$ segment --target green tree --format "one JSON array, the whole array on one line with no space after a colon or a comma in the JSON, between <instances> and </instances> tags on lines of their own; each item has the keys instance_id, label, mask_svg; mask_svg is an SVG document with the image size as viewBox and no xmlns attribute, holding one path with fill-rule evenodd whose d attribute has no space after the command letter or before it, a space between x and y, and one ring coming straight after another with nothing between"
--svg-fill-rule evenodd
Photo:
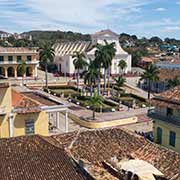
<instances>
[{"instance_id":1,"label":"green tree","mask_svg":"<svg viewBox=\"0 0 180 180\"><path fill-rule=\"evenodd\" d=\"M26 72L27 65L25 60L22 60L21 64L19 65L17 69L19 73L22 77L22 85L24 85L24 79Z\"/></svg>"},{"instance_id":2,"label":"green tree","mask_svg":"<svg viewBox=\"0 0 180 180\"><path fill-rule=\"evenodd\" d=\"M98 75L98 72L96 67L94 61L90 60L90 62L88 66L88 70L84 72L84 83L89 85L90 87L90 93L92 97L93 87L93 83L95 86Z\"/></svg>"},{"instance_id":3,"label":"green tree","mask_svg":"<svg viewBox=\"0 0 180 180\"><path fill-rule=\"evenodd\" d=\"M168 86L169 88L173 88L179 85L180 85L180 80L177 75L174 79L170 79L168 82Z\"/></svg>"},{"instance_id":4,"label":"green tree","mask_svg":"<svg viewBox=\"0 0 180 180\"><path fill-rule=\"evenodd\" d=\"M126 79L121 76L119 76L116 80L115 78L116 86L118 86L118 88L119 88L123 87L126 81ZM118 91L118 98L120 96L119 89Z\"/></svg>"},{"instance_id":5,"label":"green tree","mask_svg":"<svg viewBox=\"0 0 180 180\"><path fill-rule=\"evenodd\" d=\"M110 74L110 68L112 64L112 60L115 55L116 51L115 46L114 48L115 44L114 43L108 44L106 40L105 43L105 45L97 44L96 47L95 58L95 62L99 72L98 79L98 93L100 96L100 69L103 68L104 70L104 93L106 90L106 83L107 75L107 71L109 72L108 75L109 78Z\"/></svg>"},{"instance_id":6,"label":"green tree","mask_svg":"<svg viewBox=\"0 0 180 180\"><path fill-rule=\"evenodd\" d=\"M110 57L109 61L107 62L109 62L108 65L108 86L109 88L110 80L110 75L111 71L112 61L116 54L115 42L114 44L114 42L112 43L107 43L107 41L105 41L105 48L106 48L108 53Z\"/></svg>"},{"instance_id":7,"label":"green tree","mask_svg":"<svg viewBox=\"0 0 180 180\"><path fill-rule=\"evenodd\" d=\"M120 60L118 66L121 70L122 72L123 75L125 69L127 68L127 64L125 60Z\"/></svg>"},{"instance_id":8,"label":"green tree","mask_svg":"<svg viewBox=\"0 0 180 180\"><path fill-rule=\"evenodd\" d=\"M96 108L101 106L103 103L103 98L102 97L98 95L97 91L95 91L93 96L90 98L89 105L92 106L93 110L93 120L95 120L95 112Z\"/></svg>"},{"instance_id":9,"label":"green tree","mask_svg":"<svg viewBox=\"0 0 180 180\"><path fill-rule=\"evenodd\" d=\"M88 65L87 64L87 63L85 59L86 58L84 53L76 52L75 52L73 56L73 60L74 58L73 62L74 66L77 71L77 88L79 92L79 84L80 74L80 70L81 70Z\"/></svg>"},{"instance_id":10,"label":"green tree","mask_svg":"<svg viewBox=\"0 0 180 180\"><path fill-rule=\"evenodd\" d=\"M52 47L51 44L47 43L46 44L42 44L44 45L40 48L40 60L43 65L44 63L45 69L45 74L46 88L48 88L48 63L51 63L53 60L55 55L55 51Z\"/></svg>"},{"instance_id":11,"label":"green tree","mask_svg":"<svg viewBox=\"0 0 180 180\"><path fill-rule=\"evenodd\" d=\"M102 57L103 47L104 49L103 45L97 44L96 47L95 56L95 60L94 61L97 68L98 74L97 78L98 80L98 95L102 94L101 93L101 72L100 72L102 65Z\"/></svg>"},{"instance_id":12,"label":"green tree","mask_svg":"<svg viewBox=\"0 0 180 180\"><path fill-rule=\"evenodd\" d=\"M143 80L147 81L148 85L148 99L150 99L151 87L151 83L155 81L158 81L159 80L159 76L157 75L159 75L159 71L158 67L154 64L150 64L146 69L146 71L141 75L141 79L139 80Z\"/></svg>"}]
</instances>

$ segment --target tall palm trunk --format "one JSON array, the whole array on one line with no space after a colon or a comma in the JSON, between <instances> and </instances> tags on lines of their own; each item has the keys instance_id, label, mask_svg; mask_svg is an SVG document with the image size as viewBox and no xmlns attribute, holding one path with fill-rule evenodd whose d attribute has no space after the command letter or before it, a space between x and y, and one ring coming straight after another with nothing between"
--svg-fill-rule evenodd
<instances>
[{"instance_id":1,"label":"tall palm trunk","mask_svg":"<svg viewBox=\"0 0 180 180\"><path fill-rule=\"evenodd\" d=\"M78 68L77 73L77 87L79 93L79 82L80 70Z\"/></svg>"},{"instance_id":2,"label":"tall palm trunk","mask_svg":"<svg viewBox=\"0 0 180 180\"><path fill-rule=\"evenodd\" d=\"M108 88L110 88L110 75L111 71L110 70L111 66L109 66L108 69Z\"/></svg>"},{"instance_id":3,"label":"tall palm trunk","mask_svg":"<svg viewBox=\"0 0 180 180\"><path fill-rule=\"evenodd\" d=\"M48 72L47 63L45 63L45 78L46 88L48 88Z\"/></svg>"},{"instance_id":4,"label":"tall palm trunk","mask_svg":"<svg viewBox=\"0 0 180 180\"><path fill-rule=\"evenodd\" d=\"M101 83L100 70L99 68L98 71L98 95L102 94L101 93L101 84L99 83Z\"/></svg>"},{"instance_id":5,"label":"tall palm trunk","mask_svg":"<svg viewBox=\"0 0 180 180\"><path fill-rule=\"evenodd\" d=\"M22 86L24 86L24 82L25 74L23 74L22 77Z\"/></svg>"},{"instance_id":6,"label":"tall palm trunk","mask_svg":"<svg viewBox=\"0 0 180 180\"><path fill-rule=\"evenodd\" d=\"M106 90L106 81L107 69L105 67L104 72L104 88L103 93L105 96Z\"/></svg>"},{"instance_id":7,"label":"tall palm trunk","mask_svg":"<svg viewBox=\"0 0 180 180\"><path fill-rule=\"evenodd\" d=\"M91 82L90 89L90 95L92 98L93 90L93 86Z\"/></svg>"},{"instance_id":8,"label":"tall palm trunk","mask_svg":"<svg viewBox=\"0 0 180 180\"><path fill-rule=\"evenodd\" d=\"M150 99L151 89L151 82L149 78L148 80L148 99Z\"/></svg>"},{"instance_id":9,"label":"tall palm trunk","mask_svg":"<svg viewBox=\"0 0 180 180\"><path fill-rule=\"evenodd\" d=\"M95 120L95 107L93 107L93 120Z\"/></svg>"}]
</instances>

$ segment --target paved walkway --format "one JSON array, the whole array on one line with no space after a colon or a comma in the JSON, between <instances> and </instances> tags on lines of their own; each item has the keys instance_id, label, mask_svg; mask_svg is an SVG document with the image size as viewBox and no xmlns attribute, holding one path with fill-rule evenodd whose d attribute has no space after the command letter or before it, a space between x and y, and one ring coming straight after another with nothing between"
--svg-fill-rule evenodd
<instances>
[{"instance_id":1,"label":"paved walkway","mask_svg":"<svg viewBox=\"0 0 180 180\"><path fill-rule=\"evenodd\" d=\"M96 121L100 121L98 122L104 121L117 120L132 117L137 116L143 114L147 114L147 112L149 108L132 109L128 110L128 109L125 105L124 111L109 112L105 113L96 113ZM62 102L70 107L69 110L71 113L82 119L88 119L92 117L92 111L80 106L73 103L69 102L64 98L60 98L56 97L57 98Z\"/></svg>"},{"instance_id":2,"label":"paved walkway","mask_svg":"<svg viewBox=\"0 0 180 180\"><path fill-rule=\"evenodd\" d=\"M145 108L135 109L130 108L128 111L128 109L125 105L123 111L110 112L104 113L96 113L96 121L104 121L117 120L132 117L137 116L143 114L147 114L149 108ZM69 106L69 112L70 112L78 117L82 119L83 118L88 119L92 117L92 111L80 106L68 101L64 98L60 98L44 92L43 93L49 96L51 96L60 102L61 102Z\"/></svg>"},{"instance_id":3,"label":"paved walkway","mask_svg":"<svg viewBox=\"0 0 180 180\"><path fill-rule=\"evenodd\" d=\"M146 100L148 96L148 93L147 92L143 90L138 87L137 88L137 84L140 79L140 77L127 77L126 80L126 85L127 85L126 89L128 93L132 93L145 98ZM151 95L151 99L153 97L152 93Z\"/></svg>"}]
</instances>

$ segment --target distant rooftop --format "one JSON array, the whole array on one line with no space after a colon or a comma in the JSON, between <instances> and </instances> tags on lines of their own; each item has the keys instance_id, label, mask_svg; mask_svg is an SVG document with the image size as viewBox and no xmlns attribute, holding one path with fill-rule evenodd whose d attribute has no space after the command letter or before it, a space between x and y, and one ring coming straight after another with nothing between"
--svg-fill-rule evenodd
<instances>
[{"instance_id":1,"label":"distant rooftop","mask_svg":"<svg viewBox=\"0 0 180 180\"><path fill-rule=\"evenodd\" d=\"M13 90L12 93L12 104L16 112L17 111L19 113L25 113L40 112L42 109L42 107L48 107L63 106L63 104L52 99L44 95L37 92L20 92Z\"/></svg>"},{"instance_id":2,"label":"distant rooftop","mask_svg":"<svg viewBox=\"0 0 180 180\"><path fill-rule=\"evenodd\" d=\"M166 91L162 93L161 93L155 97L151 100L154 105L156 105L160 106L173 108L178 109L180 109L180 86L178 86L174 88Z\"/></svg>"},{"instance_id":3,"label":"distant rooftop","mask_svg":"<svg viewBox=\"0 0 180 180\"><path fill-rule=\"evenodd\" d=\"M180 77L180 69L178 70L179 69L174 69L160 68L159 71L159 76L158 74L159 80L160 81L166 81L171 80L177 77Z\"/></svg>"},{"instance_id":4,"label":"distant rooftop","mask_svg":"<svg viewBox=\"0 0 180 180\"><path fill-rule=\"evenodd\" d=\"M83 41L85 42L81 41L82 42L77 41L79 42L68 42L56 43L54 46L56 56L74 55L72 54L75 54L73 53L77 51L80 52L85 52L89 50L91 46L91 42Z\"/></svg>"},{"instance_id":5,"label":"distant rooftop","mask_svg":"<svg viewBox=\"0 0 180 180\"><path fill-rule=\"evenodd\" d=\"M102 36L108 34L109 34L113 36L119 37L119 35L111 30L109 29L105 29L107 30L104 30L97 32L96 33L91 35L91 36L96 38L97 37Z\"/></svg>"}]
</instances>

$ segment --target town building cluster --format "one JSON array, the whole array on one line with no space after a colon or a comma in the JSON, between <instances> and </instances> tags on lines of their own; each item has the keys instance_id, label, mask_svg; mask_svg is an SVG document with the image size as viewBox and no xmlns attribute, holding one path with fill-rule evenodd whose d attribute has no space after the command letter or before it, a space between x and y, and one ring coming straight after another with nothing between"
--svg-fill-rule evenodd
<instances>
[{"instance_id":1,"label":"town building cluster","mask_svg":"<svg viewBox=\"0 0 180 180\"><path fill-rule=\"evenodd\" d=\"M132 55L125 51L119 42L119 35L108 29L91 35L91 41L59 42L51 46L54 50L53 62L57 67L58 73L65 81L61 82L61 77L51 77L51 85L48 86L48 78L49 74L45 71L46 86L44 86L45 80L40 79L38 70L42 49L9 47L0 47L0 82L0 117L0 179L7 180L95 180L180 180L180 79L178 86L170 87L169 81L178 80L180 76L180 58L176 48L172 56L162 54L150 57L143 57L139 63L140 68L135 69L141 74L150 75L145 70L153 64L158 71L156 80L148 76L127 78L128 73L132 73ZM77 79L77 83L73 78L77 74L74 62L74 52L84 53L86 63L90 64L90 60L95 60L97 44L103 45L113 42L116 52L109 67L110 73L109 79L104 76L103 82L101 76L106 75L104 69L99 68L102 73L92 69L84 81ZM13 34L16 39L26 38L33 39L25 34ZM0 39L8 39L12 34L0 32ZM125 62L124 73L119 65L121 60ZM21 62L25 62L25 72L20 71ZM148 99L144 96L148 93L141 89L149 90L154 95L148 94ZM30 81L26 84L22 82L21 86L17 83L25 79ZM80 70L80 74L86 72L86 68ZM165 45L159 49L164 52ZM132 127L131 132L126 126ZM148 127L145 132L141 129ZM96 85L99 91L94 90ZM104 87L106 80L109 82ZM46 55L42 58L46 59Z\"/></svg>"}]
</instances>

